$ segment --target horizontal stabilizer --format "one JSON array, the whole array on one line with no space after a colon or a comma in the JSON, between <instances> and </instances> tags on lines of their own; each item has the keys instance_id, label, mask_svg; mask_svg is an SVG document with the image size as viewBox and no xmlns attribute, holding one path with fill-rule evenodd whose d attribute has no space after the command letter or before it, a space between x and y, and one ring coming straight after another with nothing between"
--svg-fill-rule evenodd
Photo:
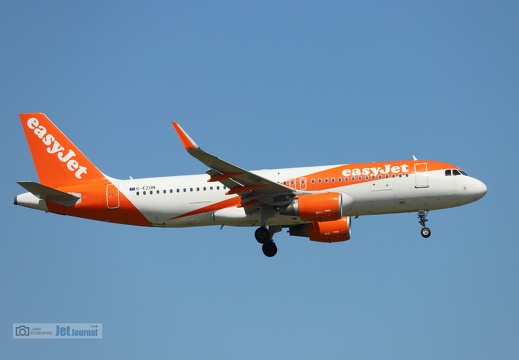
<instances>
[{"instance_id":1,"label":"horizontal stabilizer","mask_svg":"<svg viewBox=\"0 0 519 360\"><path fill-rule=\"evenodd\" d=\"M50 201L68 206L72 206L80 201L81 197L79 196L63 192L55 189L35 182L27 181L19 181L18 184L40 199Z\"/></svg>"}]
</instances>

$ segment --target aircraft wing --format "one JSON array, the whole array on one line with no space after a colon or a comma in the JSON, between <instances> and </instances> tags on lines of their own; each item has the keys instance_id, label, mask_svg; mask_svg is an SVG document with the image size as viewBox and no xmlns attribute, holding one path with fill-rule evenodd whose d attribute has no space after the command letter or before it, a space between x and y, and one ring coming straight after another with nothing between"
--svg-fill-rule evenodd
<instances>
[{"instance_id":1,"label":"aircraft wing","mask_svg":"<svg viewBox=\"0 0 519 360\"><path fill-rule=\"evenodd\" d=\"M194 157L210 168L207 172L210 176L209 182L213 182L217 181L223 184L229 188L228 194L238 194L248 201L253 199L255 195L263 203L276 204L291 200L293 198L295 191L288 187L273 181L267 179L232 164L202 150L180 126L177 122L172 122L174 127L183 145L190 155Z\"/></svg>"}]
</instances>

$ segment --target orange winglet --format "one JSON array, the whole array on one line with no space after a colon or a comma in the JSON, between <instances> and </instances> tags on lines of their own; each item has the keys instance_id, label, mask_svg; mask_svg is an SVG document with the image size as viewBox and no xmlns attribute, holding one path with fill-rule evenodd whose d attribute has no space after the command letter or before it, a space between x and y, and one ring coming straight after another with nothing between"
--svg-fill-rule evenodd
<instances>
[{"instance_id":1,"label":"orange winglet","mask_svg":"<svg viewBox=\"0 0 519 360\"><path fill-rule=\"evenodd\" d=\"M172 124L176 131L182 143L186 150L191 150L200 148L198 146L180 126L177 122L172 122Z\"/></svg>"},{"instance_id":2,"label":"orange winglet","mask_svg":"<svg viewBox=\"0 0 519 360\"><path fill-rule=\"evenodd\" d=\"M215 182L224 180L243 174L241 173L230 173L226 174L222 174L211 176L211 178L207 181L210 182Z\"/></svg>"},{"instance_id":3,"label":"orange winglet","mask_svg":"<svg viewBox=\"0 0 519 360\"><path fill-rule=\"evenodd\" d=\"M240 187L236 187L231 189L227 192L226 191L226 195L238 194L243 193L254 190L256 189L265 187L267 185L261 184L263 185L252 185Z\"/></svg>"}]
</instances>

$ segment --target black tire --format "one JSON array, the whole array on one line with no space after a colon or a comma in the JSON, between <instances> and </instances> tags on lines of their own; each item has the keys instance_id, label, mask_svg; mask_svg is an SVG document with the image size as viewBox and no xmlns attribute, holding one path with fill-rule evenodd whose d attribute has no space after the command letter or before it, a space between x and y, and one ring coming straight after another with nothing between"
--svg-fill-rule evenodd
<instances>
[{"instance_id":1,"label":"black tire","mask_svg":"<svg viewBox=\"0 0 519 360\"><path fill-rule=\"evenodd\" d=\"M423 229L422 227L421 233L422 237L427 238L429 238L431 234L431 230L429 228L425 227Z\"/></svg>"},{"instance_id":2,"label":"black tire","mask_svg":"<svg viewBox=\"0 0 519 360\"><path fill-rule=\"evenodd\" d=\"M255 237L258 242L258 243L263 244L271 240L271 235L269 230L265 227L259 227L255 232Z\"/></svg>"},{"instance_id":3,"label":"black tire","mask_svg":"<svg viewBox=\"0 0 519 360\"><path fill-rule=\"evenodd\" d=\"M276 255L277 251L277 247L275 243L271 241L267 241L269 242L264 243L262 247L262 250L265 256L270 257L272 257Z\"/></svg>"}]
</instances>

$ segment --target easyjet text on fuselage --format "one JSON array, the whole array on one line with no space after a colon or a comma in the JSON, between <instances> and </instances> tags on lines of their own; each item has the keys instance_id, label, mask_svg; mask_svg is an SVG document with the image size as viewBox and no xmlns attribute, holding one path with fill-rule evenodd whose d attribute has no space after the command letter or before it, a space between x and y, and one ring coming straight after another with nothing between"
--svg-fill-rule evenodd
<instances>
[{"instance_id":1,"label":"easyjet text on fuselage","mask_svg":"<svg viewBox=\"0 0 519 360\"><path fill-rule=\"evenodd\" d=\"M342 171L342 175L346 177L355 176L369 176L386 175L391 173L394 174L405 173L409 173L409 168L408 164L399 165L385 164L386 165L375 167L368 167L360 168L346 169Z\"/></svg>"}]
</instances>

